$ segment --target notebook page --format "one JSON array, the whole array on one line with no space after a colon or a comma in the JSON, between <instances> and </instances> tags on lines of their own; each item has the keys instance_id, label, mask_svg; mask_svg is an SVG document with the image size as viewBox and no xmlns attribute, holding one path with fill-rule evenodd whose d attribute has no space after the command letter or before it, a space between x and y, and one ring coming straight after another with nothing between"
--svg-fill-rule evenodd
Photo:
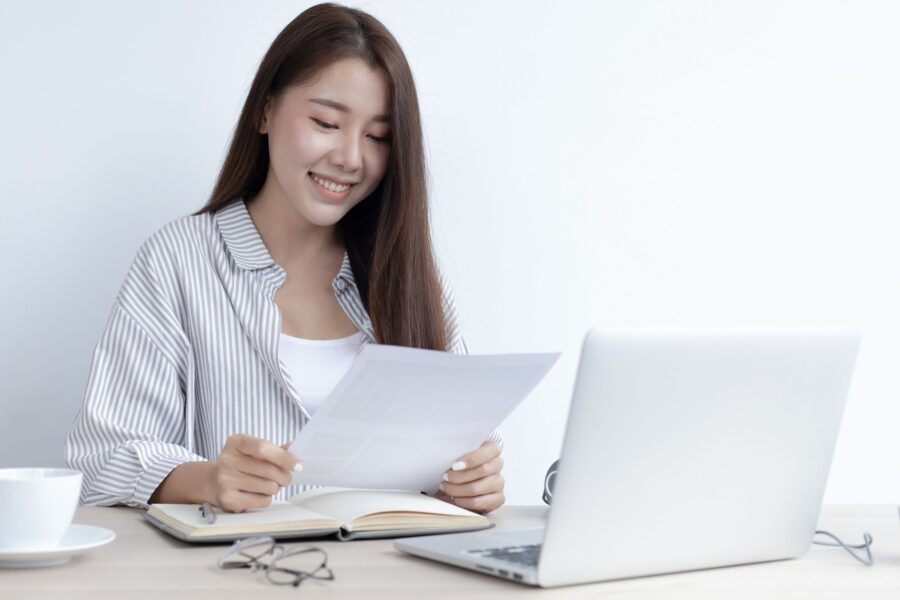
<instances>
[{"instance_id":1,"label":"notebook page","mask_svg":"<svg viewBox=\"0 0 900 600\"><path fill-rule=\"evenodd\" d=\"M339 520L345 524L365 515L384 512L418 512L459 516L472 516L473 513L459 507L416 492L398 491L323 488L299 493L291 498L290 502Z\"/></svg>"},{"instance_id":2,"label":"notebook page","mask_svg":"<svg viewBox=\"0 0 900 600\"><path fill-rule=\"evenodd\" d=\"M216 520L214 524L205 523L196 504L153 504L156 508L176 519L201 530L212 527L247 526L293 521L312 520L322 520L325 516L307 508L300 507L285 501L275 501L268 507L248 510L242 513L229 513L216 508Z\"/></svg>"}]
</instances>

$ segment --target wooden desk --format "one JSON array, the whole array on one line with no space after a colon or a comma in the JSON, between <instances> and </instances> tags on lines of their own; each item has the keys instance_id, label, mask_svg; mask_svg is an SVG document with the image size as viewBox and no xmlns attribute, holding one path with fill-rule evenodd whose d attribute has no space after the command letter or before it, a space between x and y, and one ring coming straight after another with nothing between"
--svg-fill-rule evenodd
<instances>
[{"instance_id":1,"label":"wooden desk","mask_svg":"<svg viewBox=\"0 0 900 600\"><path fill-rule=\"evenodd\" d=\"M326 550L337 580L330 582L306 581L299 589L269 584L263 573L218 570L215 559L227 545L194 546L172 539L144 521L138 509L80 507L75 522L107 527L117 533L115 542L74 558L70 563L58 567L24 570L0 569L0 599L37 598L154 598L165 600L179 598L214 599L241 598L384 598L411 597L476 599L527 594L529 598L582 598L608 596L618 599L659 598L697 599L708 598L789 598L822 599L900 598L900 526L895 505L831 505L825 507L819 525L852 543L860 540L863 530L873 534L875 566L864 567L840 549L814 547L805 557L795 560L545 590L541 590L402 554L387 540L345 542L315 541ZM532 527L542 525L547 510L537 506L506 506L492 515L499 528Z\"/></svg>"}]
</instances>

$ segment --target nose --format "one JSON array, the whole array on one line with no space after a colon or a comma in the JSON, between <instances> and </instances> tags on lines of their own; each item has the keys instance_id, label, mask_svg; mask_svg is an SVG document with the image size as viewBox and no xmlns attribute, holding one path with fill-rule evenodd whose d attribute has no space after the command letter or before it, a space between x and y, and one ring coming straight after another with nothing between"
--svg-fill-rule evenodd
<instances>
[{"instance_id":1,"label":"nose","mask_svg":"<svg viewBox=\"0 0 900 600\"><path fill-rule=\"evenodd\" d=\"M362 152L360 140L357 135L349 132L341 137L340 145L332 154L332 163L346 171L352 172L358 170L362 167Z\"/></svg>"}]
</instances>

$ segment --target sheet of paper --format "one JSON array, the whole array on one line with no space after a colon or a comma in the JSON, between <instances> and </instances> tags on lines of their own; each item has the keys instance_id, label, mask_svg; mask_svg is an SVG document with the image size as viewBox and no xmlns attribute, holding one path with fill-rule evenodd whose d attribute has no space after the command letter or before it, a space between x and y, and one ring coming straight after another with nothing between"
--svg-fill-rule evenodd
<instances>
[{"instance_id":1,"label":"sheet of paper","mask_svg":"<svg viewBox=\"0 0 900 600\"><path fill-rule=\"evenodd\" d=\"M300 459L305 470L293 476L294 483L361 488L436 491L442 475L456 459L479 446L535 387L558 359L559 354L460 355L443 352L384 345L368 344L362 350L349 370L288 449Z\"/></svg>"}]
</instances>

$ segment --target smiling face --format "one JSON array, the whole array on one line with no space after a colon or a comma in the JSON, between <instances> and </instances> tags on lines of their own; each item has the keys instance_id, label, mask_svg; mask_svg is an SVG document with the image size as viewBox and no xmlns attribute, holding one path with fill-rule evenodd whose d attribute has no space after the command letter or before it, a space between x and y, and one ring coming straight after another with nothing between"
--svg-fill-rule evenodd
<instances>
[{"instance_id":1,"label":"smiling face","mask_svg":"<svg viewBox=\"0 0 900 600\"><path fill-rule=\"evenodd\" d=\"M332 226L376 188L384 176L390 152L390 109L388 84L383 71L371 67L359 59L351 58L338 61L322 69L314 79L306 84L290 86L267 105L260 132L267 134L270 160L265 188L269 188L280 200L289 204L303 220L318 226Z\"/></svg>"}]
</instances>

